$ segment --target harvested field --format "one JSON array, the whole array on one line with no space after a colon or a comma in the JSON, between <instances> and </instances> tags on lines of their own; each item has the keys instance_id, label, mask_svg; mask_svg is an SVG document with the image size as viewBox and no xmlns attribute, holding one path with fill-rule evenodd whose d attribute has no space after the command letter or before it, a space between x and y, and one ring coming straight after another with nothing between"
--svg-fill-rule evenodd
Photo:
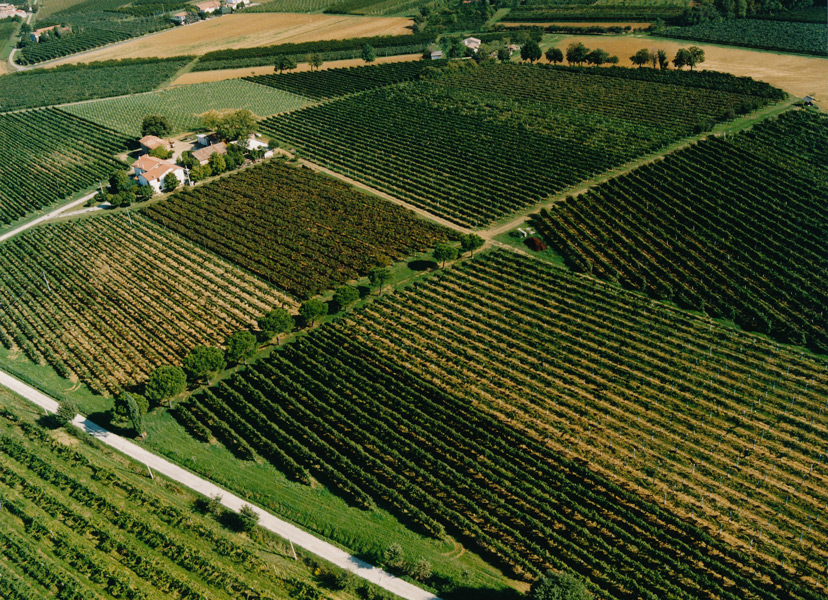
<instances>
[{"instance_id":1,"label":"harvested field","mask_svg":"<svg viewBox=\"0 0 828 600\"><path fill-rule=\"evenodd\" d=\"M634 36L563 36L553 44L564 50L571 42L580 42L591 48L601 48L619 57L621 66L633 66L629 59L640 48L664 49L671 59L679 48L695 45L705 50L706 61L701 65L702 69L726 72L738 76L749 76L781 88L796 96L813 95L819 98L828 98L828 59L738 48L686 41L669 40L661 38Z\"/></svg>"},{"instance_id":2,"label":"harvested field","mask_svg":"<svg viewBox=\"0 0 828 600\"><path fill-rule=\"evenodd\" d=\"M271 66L264 66L260 67L250 67L185 73L172 82L171 86L187 85L200 83L215 82L252 76L273 74L275 69ZM322 70L336 68L346 68L364 66L364 61L360 59L349 59L345 60L325 62L320 68ZM373 64L393 63L420 60L421 54L408 54L404 55L382 57L378 56ZM310 67L308 63L299 63L298 68L290 72L302 72L309 71Z\"/></svg>"},{"instance_id":3,"label":"harvested field","mask_svg":"<svg viewBox=\"0 0 828 600\"><path fill-rule=\"evenodd\" d=\"M166 31L160 34L103 49L80 56L70 57L52 64L58 64L128 58L165 57L184 55L201 55L211 51L235 48L244 48L292 42L292 43L383 35L402 35L408 33L411 20L404 18L387 18L314 14L260 13L256 14L233 14Z\"/></svg>"}]
</instances>

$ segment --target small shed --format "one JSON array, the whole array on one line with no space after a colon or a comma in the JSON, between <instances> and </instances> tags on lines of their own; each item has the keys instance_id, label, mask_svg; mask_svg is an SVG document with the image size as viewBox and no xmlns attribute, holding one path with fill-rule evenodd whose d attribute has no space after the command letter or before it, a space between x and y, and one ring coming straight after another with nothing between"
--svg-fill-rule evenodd
<instances>
[{"instance_id":1,"label":"small shed","mask_svg":"<svg viewBox=\"0 0 828 600\"><path fill-rule=\"evenodd\" d=\"M813 106L815 102L815 98L809 95L807 95L803 98L803 102L804 106Z\"/></svg>"},{"instance_id":2,"label":"small shed","mask_svg":"<svg viewBox=\"0 0 828 600\"><path fill-rule=\"evenodd\" d=\"M181 25L187 23L188 13L183 11L173 14L170 19L177 24Z\"/></svg>"},{"instance_id":3,"label":"small shed","mask_svg":"<svg viewBox=\"0 0 828 600\"><path fill-rule=\"evenodd\" d=\"M142 153L147 153L151 152L154 148L162 147L168 150L168 145L165 141L158 137L153 135L149 135L144 137L139 140L139 145L140 143Z\"/></svg>"},{"instance_id":4,"label":"small shed","mask_svg":"<svg viewBox=\"0 0 828 600\"><path fill-rule=\"evenodd\" d=\"M462 41L467 48L471 49L476 53L482 43L480 39L472 37L468 37Z\"/></svg>"},{"instance_id":5,"label":"small shed","mask_svg":"<svg viewBox=\"0 0 828 600\"><path fill-rule=\"evenodd\" d=\"M227 145L223 142L219 142L194 151L192 152L192 156L199 161L199 164L204 165L208 164L210 157L214 154L227 154Z\"/></svg>"},{"instance_id":6,"label":"small shed","mask_svg":"<svg viewBox=\"0 0 828 600\"><path fill-rule=\"evenodd\" d=\"M442 50L432 50L430 54L430 59L433 60L439 60L443 59L443 54Z\"/></svg>"},{"instance_id":7,"label":"small shed","mask_svg":"<svg viewBox=\"0 0 828 600\"><path fill-rule=\"evenodd\" d=\"M207 1L198 3L195 5L199 12L204 13L213 13L220 10L222 4L217 0L209 0Z\"/></svg>"}]
</instances>

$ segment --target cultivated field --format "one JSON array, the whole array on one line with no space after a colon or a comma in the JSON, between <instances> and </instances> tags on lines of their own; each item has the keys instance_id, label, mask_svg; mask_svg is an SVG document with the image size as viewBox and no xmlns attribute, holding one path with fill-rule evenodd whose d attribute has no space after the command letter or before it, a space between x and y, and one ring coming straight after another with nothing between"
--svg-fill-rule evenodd
<instances>
[{"instance_id":1,"label":"cultivated field","mask_svg":"<svg viewBox=\"0 0 828 600\"><path fill-rule=\"evenodd\" d=\"M828 322L824 314L828 301L828 259L822 242L828 223L828 118L818 113L788 113L774 121L764 122L730 139L713 138L608 182L543 212L535 221L536 227L575 270L618 282L627 287L732 321L748 329L768 334L781 341L804 346L828 355Z\"/></svg>"},{"instance_id":2,"label":"cultivated field","mask_svg":"<svg viewBox=\"0 0 828 600\"><path fill-rule=\"evenodd\" d=\"M0 114L0 225L8 224L84 189L108 176L112 170L125 167L112 156L126 150L128 141L116 132L55 109L44 109Z\"/></svg>"},{"instance_id":3,"label":"cultivated field","mask_svg":"<svg viewBox=\"0 0 828 600\"><path fill-rule=\"evenodd\" d=\"M7 347L16 347L34 362L51 364L62 377L77 378L98 393L105 393L142 380L158 365L179 364L190 348L200 344L221 345L228 335L251 326L258 316L281 304L292 306L292 302L257 279L169 232L144 216L122 214L33 229L3 244L0 254L0 297L4 309L0 316L0 343Z\"/></svg>"},{"instance_id":4,"label":"cultivated field","mask_svg":"<svg viewBox=\"0 0 828 600\"><path fill-rule=\"evenodd\" d=\"M209 110L246 109L261 117L296 109L310 104L308 100L284 91L244 81L223 81L169 88L149 93L75 104L62 107L65 111L134 137L140 137L143 117L150 114L160 114L167 117L174 131L187 131L202 128L199 116Z\"/></svg>"},{"instance_id":5,"label":"cultivated field","mask_svg":"<svg viewBox=\"0 0 828 600\"><path fill-rule=\"evenodd\" d=\"M794 52L828 57L828 44L825 39L828 34L825 23L795 23L770 20L748 19L740 19L736 21L709 22L689 27L666 28L664 35L668 37L695 40L780 51Z\"/></svg>"},{"instance_id":6,"label":"cultivated field","mask_svg":"<svg viewBox=\"0 0 828 600\"><path fill-rule=\"evenodd\" d=\"M259 67L248 67L207 71L200 71L185 73L178 77L171 85L177 86L208 82L224 81L225 80L264 75L270 75L274 73L274 66L261 66ZM366 66L363 59L350 59L348 60L334 60L324 62L318 69L322 70L357 67ZM395 56L378 56L373 64L384 64L415 61L421 59L421 54L407 54ZM290 73L301 73L311 71L311 67L307 62L297 64L297 68Z\"/></svg>"},{"instance_id":7,"label":"cultivated field","mask_svg":"<svg viewBox=\"0 0 828 600\"><path fill-rule=\"evenodd\" d=\"M0 77L0 111L62 104L96 98L147 92L157 87L169 79L180 69L187 64L188 60L171 59L155 61L129 61L114 63L101 63L93 65L66 66L60 69L40 69L18 73L8 77Z\"/></svg>"},{"instance_id":8,"label":"cultivated field","mask_svg":"<svg viewBox=\"0 0 828 600\"><path fill-rule=\"evenodd\" d=\"M0 492L4 509L0 513L0 595L5 599L83 598L93 600L124 598L152 600L161 598L295 600L299 598L325 598L311 566L294 561L287 544L277 539L232 533L219 524L219 518L196 509L197 495L160 479L148 480L145 466L133 463L111 450L98 448L85 439L62 430L49 431L33 423L34 414L6 391L0 391L2 434L0 440ZM357 598L356 593L341 592L343 600Z\"/></svg>"},{"instance_id":9,"label":"cultivated field","mask_svg":"<svg viewBox=\"0 0 828 600\"><path fill-rule=\"evenodd\" d=\"M541 200L558 191L692 133L699 123L719 121L727 110L780 98L780 92L764 84L750 84L721 75L709 77L695 73L640 72L627 69L573 69L509 64L478 67L471 61L466 68L452 68L426 81L377 90L274 117L264 122L262 128L283 142L295 145L309 158L464 226L481 226ZM459 151L461 141L469 149Z\"/></svg>"},{"instance_id":10,"label":"cultivated field","mask_svg":"<svg viewBox=\"0 0 828 600\"><path fill-rule=\"evenodd\" d=\"M146 210L147 215L159 223L259 275L278 287L300 297L313 296L336 284L363 276L372 268L423 251L448 237L449 231L420 219L411 212L385 201L369 197L335 180L274 160L192 190L181 191Z\"/></svg>"},{"instance_id":11,"label":"cultivated field","mask_svg":"<svg viewBox=\"0 0 828 600\"><path fill-rule=\"evenodd\" d=\"M127 58L168 57L184 55L200 55L217 50L235 48L245 48L283 43L292 43L385 35L401 35L411 32L407 28L412 22L407 18L386 18L309 14L292 14L272 13L252 14L238 13L208 20L167 31L157 35L59 61L57 64Z\"/></svg>"},{"instance_id":12,"label":"cultivated field","mask_svg":"<svg viewBox=\"0 0 828 600\"><path fill-rule=\"evenodd\" d=\"M410 61L393 64L362 66L353 68L328 70L316 72L302 72L264 75L246 78L250 82L268 86L290 92L305 97L319 100L333 98L409 81L418 81L426 69L443 66L447 63L440 61Z\"/></svg>"},{"instance_id":13,"label":"cultivated field","mask_svg":"<svg viewBox=\"0 0 828 600\"><path fill-rule=\"evenodd\" d=\"M577 277L516 254L498 250L426 280L318 330L179 406L179 417L200 440L214 436L230 448L254 450L300 482L314 476L357 506L387 508L418 529L439 536L444 530L524 577L549 567L578 572L602 598L656 597L819 598L825 594L828 533L821 513L827 499L823 414L828 390L827 364L751 335L733 332L607 285Z\"/></svg>"},{"instance_id":14,"label":"cultivated field","mask_svg":"<svg viewBox=\"0 0 828 600\"><path fill-rule=\"evenodd\" d=\"M724 72L741 77L745 76L769 83L799 97L811 94L823 98L828 98L828 79L824 76L828 68L828 59L789 54L782 54L686 41L669 40L661 38L634 36L566 36L555 37L554 45L565 51L569 44L580 42L591 48L602 48L611 54L619 56L621 66L633 66L629 59L640 48L664 49L671 59L679 48L697 45L705 51L705 61L697 69Z\"/></svg>"}]
</instances>

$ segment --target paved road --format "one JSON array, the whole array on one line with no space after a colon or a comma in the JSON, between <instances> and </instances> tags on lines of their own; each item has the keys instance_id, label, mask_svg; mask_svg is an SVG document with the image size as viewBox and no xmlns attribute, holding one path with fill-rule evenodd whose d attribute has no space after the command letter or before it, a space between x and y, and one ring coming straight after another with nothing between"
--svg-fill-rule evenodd
<instances>
[{"instance_id":1,"label":"paved road","mask_svg":"<svg viewBox=\"0 0 828 600\"><path fill-rule=\"evenodd\" d=\"M260 516L259 525L290 541L297 546L361 577L407 600L440 600L438 597L350 555L344 551L255 506L250 505ZM155 473L160 473L181 484L208 497L221 496L223 505L236 512L249 503L206 480L183 469L131 442L106 430L78 414L73 421L73 425L137 461L148 465ZM0 384L49 412L55 412L59 406L57 401L4 372L0 371Z\"/></svg>"},{"instance_id":2,"label":"paved road","mask_svg":"<svg viewBox=\"0 0 828 600\"><path fill-rule=\"evenodd\" d=\"M38 218L28 222L0 236L0 243L23 232L28 229L45 221L58 216L63 213L75 207L83 204L88 200L95 196L98 190L56 209Z\"/></svg>"}]
</instances>

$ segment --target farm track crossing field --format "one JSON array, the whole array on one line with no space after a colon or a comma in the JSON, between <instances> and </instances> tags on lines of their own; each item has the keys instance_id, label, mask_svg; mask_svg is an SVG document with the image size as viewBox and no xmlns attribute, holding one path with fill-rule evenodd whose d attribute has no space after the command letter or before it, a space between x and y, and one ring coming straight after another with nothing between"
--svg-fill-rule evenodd
<instances>
[{"instance_id":1,"label":"farm track crossing field","mask_svg":"<svg viewBox=\"0 0 828 600\"><path fill-rule=\"evenodd\" d=\"M8 392L0 392L3 407L0 441L0 495L4 509L0 513L0 596L7 600L81 598L92 600L181 598L225 600L253 597L263 600L294 600L298 598L323 598L307 566L286 558L289 549L274 540L254 542L245 536L228 533L215 519L195 511L196 495L159 479L147 480L145 467L128 461L113 452L96 448L84 439L61 430L48 431L9 410Z\"/></svg>"},{"instance_id":2,"label":"farm track crossing field","mask_svg":"<svg viewBox=\"0 0 828 600\"><path fill-rule=\"evenodd\" d=\"M403 82L417 80L426 69L445 65L445 61L412 61L410 62L392 63L343 69L329 69L315 72L287 73L276 75L265 75L245 78L247 81L280 89L305 97L319 100L337 97Z\"/></svg>"},{"instance_id":3,"label":"farm track crossing field","mask_svg":"<svg viewBox=\"0 0 828 600\"><path fill-rule=\"evenodd\" d=\"M358 506L382 505L403 516L416 528L438 535L444 530L525 576L549 567L577 571L604 598L654 597L696 598L709 594L721 599L824 598L828 533L822 511L828 496L824 441L827 431L823 416L828 390L826 363L747 334L731 331L600 282L576 276L513 253L494 251L379 300L342 320L324 326L179 406L178 419L200 439L215 437L239 453L256 451L299 482L314 476Z\"/></svg>"},{"instance_id":4,"label":"farm track crossing field","mask_svg":"<svg viewBox=\"0 0 828 600\"><path fill-rule=\"evenodd\" d=\"M575 270L619 281L623 286L645 292L655 298L673 300L680 305L730 319L748 329L765 333L784 342L801 345L828 354L828 256L823 238L828 227L828 118L816 112L790 112L728 139L712 138L612 180L543 213L533 221L538 230Z\"/></svg>"},{"instance_id":5,"label":"farm track crossing field","mask_svg":"<svg viewBox=\"0 0 828 600\"><path fill-rule=\"evenodd\" d=\"M482 226L588 178L691 134L697 123L722 119L727 110L755 106L785 95L765 84L709 73L636 71L627 69L579 69L504 64L478 67L468 62L468 68L454 69L441 78L372 91L268 119L261 127L281 141L296 146L308 158L464 226Z\"/></svg>"},{"instance_id":6,"label":"farm track crossing field","mask_svg":"<svg viewBox=\"0 0 828 600\"><path fill-rule=\"evenodd\" d=\"M55 69L41 69L18 73L0 79L0 111L5 111L68 103L97 98L147 92L157 87L169 79L187 63L188 59L173 59L169 60L124 61L75 66L66 66Z\"/></svg>"},{"instance_id":7,"label":"farm track crossing field","mask_svg":"<svg viewBox=\"0 0 828 600\"><path fill-rule=\"evenodd\" d=\"M368 196L330 178L273 160L264 164L191 190L182 191L146 209L147 215L163 225L235 262L292 294L303 298L317 294L335 284L358 278L374 267L426 249L448 239L451 231L421 219L412 212L386 201Z\"/></svg>"},{"instance_id":8,"label":"farm track crossing field","mask_svg":"<svg viewBox=\"0 0 828 600\"><path fill-rule=\"evenodd\" d=\"M3 244L0 254L0 343L9 348L17 347L34 362L51 364L62 377L77 377L97 393L113 392L124 386L144 380L156 366L179 363L190 349L198 344L220 345L228 335L255 324L256 318L279 304L293 305L288 298L270 289L266 284L175 235L140 214L122 214L35 228Z\"/></svg>"},{"instance_id":9,"label":"farm track crossing field","mask_svg":"<svg viewBox=\"0 0 828 600\"><path fill-rule=\"evenodd\" d=\"M686 27L667 28L659 34L666 37L733 45L771 50L802 53L828 57L828 29L825 22L825 10L823 10L823 22L817 23L788 22L772 20L746 19L737 19L712 22Z\"/></svg>"},{"instance_id":10,"label":"farm track crossing field","mask_svg":"<svg viewBox=\"0 0 828 600\"><path fill-rule=\"evenodd\" d=\"M53 109L41 109L0 115L0 226L11 223L108 177L112 170L125 168L121 162L112 156L127 149L127 139L113 131L72 115Z\"/></svg>"},{"instance_id":11,"label":"farm track crossing field","mask_svg":"<svg viewBox=\"0 0 828 600\"><path fill-rule=\"evenodd\" d=\"M143 117L152 114L160 114L166 116L175 132L180 132L202 128L199 115L210 110L246 109L261 117L296 109L310 104L309 100L281 90L240 80L234 80L175 87L144 94L82 103L61 107L66 111L133 137L140 137Z\"/></svg>"}]
</instances>

